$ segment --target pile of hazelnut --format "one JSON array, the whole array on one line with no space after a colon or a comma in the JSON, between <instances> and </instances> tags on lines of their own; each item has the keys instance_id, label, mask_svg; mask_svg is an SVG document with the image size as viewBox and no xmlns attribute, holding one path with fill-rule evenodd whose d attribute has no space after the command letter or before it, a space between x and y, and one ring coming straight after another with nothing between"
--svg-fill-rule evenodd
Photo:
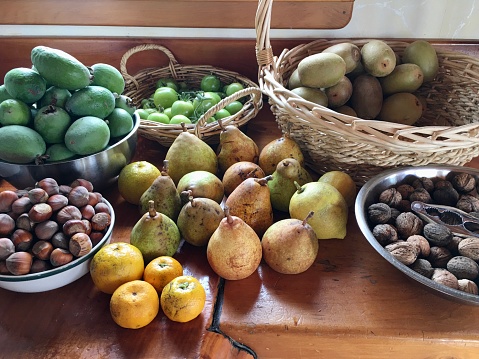
<instances>
[{"instance_id":1,"label":"pile of hazelnut","mask_svg":"<svg viewBox=\"0 0 479 359\"><path fill-rule=\"evenodd\" d=\"M64 265L79 257L86 255L104 236L111 223L111 213L101 194L94 191L92 183L84 179L78 179L67 185L59 185L54 178L44 178L36 183L34 187L20 190L7 190L0 192L0 274L21 275L40 272Z\"/></svg>"},{"instance_id":2,"label":"pile of hazelnut","mask_svg":"<svg viewBox=\"0 0 479 359\"><path fill-rule=\"evenodd\" d=\"M444 178L433 178L410 176L396 185L381 192L376 202L368 207L367 212L370 227L376 240L399 261L425 277L443 285L477 295L479 282L479 226L471 229L471 234L462 234L454 233L449 225L456 225L457 218L451 216L449 224L447 216L439 223L424 220L421 216L411 210L411 205L414 201L456 208L473 216L479 218L479 180L474 176L465 172L451 172Z\"/></svg>"}]
</instances>

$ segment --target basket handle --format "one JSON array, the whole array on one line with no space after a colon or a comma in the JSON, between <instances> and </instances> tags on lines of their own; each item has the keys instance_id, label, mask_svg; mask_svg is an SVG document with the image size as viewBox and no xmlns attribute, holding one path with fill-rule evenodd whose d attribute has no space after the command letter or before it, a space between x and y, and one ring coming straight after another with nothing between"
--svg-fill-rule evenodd
<instances>
[{"instance_id":1,"label":"basket handle","mask_svg":"<svg viewBox=\"0 0 479 359\"><path fill-rule=\"evenodd\" d=\"M120 63L120 71L125 80L129 80L133 82L138 90L139 85L135 78L128 73L127 68L127 62L130 57L134 54L140 52L150 50L158 50L164 53L168 57L169 61L169 69L172 74L176 79L176 73L175 68L178 64L178 62L171 51L167 48L163 46L154 44L143 44L132 48L125 53L122 57Z\"/></svg>"},{"instance_id":2,"label":"basket handle","mask_svg":"<svg viewBox=\"0 0 479 359\"><path fill-rule=\"evenodd\" d=\"M263 67L268 67L273 64L273 54L271 45L270 40L270 26L271 20L272 6L273 0L259 0L256 14L255 18L256 40L256 45L255 47L257 63L258 63L260 72Z\"/></svg>"},{"instance_id":3,"label":"basket handle","mask_svg":"<svg viewBox=\"0 0 479 359\"><path fill-rule=\"evenodd\" d=\"M248 95L253 95L253 102L256 106L260 101L262 94L261 90L256 87L247 87L247 88L240 90L227 97L226 97L206 111L200 118L197 122L194 130L195 134L198 138L202 138L202 129L205 128L206 121L211 117L217 112L225 107L229 104L239 99ZM238 112L230 117L230 120L240 116L243 113L244 109L243 109Z\"/></svg>"}]
</instances>

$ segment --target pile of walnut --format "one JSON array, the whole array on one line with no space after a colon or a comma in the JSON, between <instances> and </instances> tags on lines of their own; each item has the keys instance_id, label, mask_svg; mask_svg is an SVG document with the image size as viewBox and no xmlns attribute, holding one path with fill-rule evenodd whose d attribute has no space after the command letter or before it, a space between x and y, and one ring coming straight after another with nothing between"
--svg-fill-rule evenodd
<instances>
[{"instance_id":1,"label":"pile of walnut","mask_svg":"<svg viewBox=\"0 0 479 359\"><path fill-rule=\"evenodd\" d=\"M93 191L92 183L83 179L77 179L69 185L60 185L53 178L44 178L36 183L34 188L13 191L7 190L0 193L0 274L21 275L40 272L64 265L79 257L86 255L103 237L111 222L111 213L101 194Z\"/></svg>"},{"instance_id":2,"label":"pile of walnut","mask_svg":"<svg viewBox=\"0 0 479 359\"><path fill-rule=\"evenodd\" d=\"M479 274L479 237L473 237L459 236L451 232L449 228L442 224L425 222L411 210L411 202L416 201L454 207L475 216L479 217L479 181L473 175L466 173L451 172L444 178L409 177L394 187L386 189L380 194L377 202L368 207L368 218L374 236L380 244L401 262L422 275L438 283L473 294L478 294Z\"/></svg>"}]
</instances>

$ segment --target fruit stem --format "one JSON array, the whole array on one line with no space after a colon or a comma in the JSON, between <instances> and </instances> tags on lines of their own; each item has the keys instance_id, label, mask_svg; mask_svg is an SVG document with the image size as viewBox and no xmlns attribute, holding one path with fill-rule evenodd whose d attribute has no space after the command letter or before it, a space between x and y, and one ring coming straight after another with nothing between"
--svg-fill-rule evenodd
<instances>
[{"instance_id":1,"label":"fruit stem","mask_svg":"<svg viewBox=\"0 0 479 359\"><path fill-rule=\"evenodd\" d=\"M183 133L184 132L187 132L186 124L184 122L180 122L182 123L180 124L182 128Z\"/></svg>"},{"instance_id":2,"label":"fruit stem","mask_svg":"<svg viewBox=\"0 0 479 359\"><path fill-rule=\"evenodd\" d=\"M300 193L304 191L304 190L300 184L296 181L294 181L294 185L295 185L297 189L297 193Z\"/></svg>"},{"instance_id":3,"label":"fruit stem","mask_svg":"<svg viewBox=\"0 0 479 359\"><path fill-rule=\"evenodd\" d=\"M225 206L224 208L224 212L227 219L228 224L232 224L233 223L233 219L231 215L230 216L230 212L229 207Z\"/></svg>"},{"instance_id":4,"label":"fruit stem","mask_svg":"<svg viewBox=\"0 0 479 359\"><path fill-rule=\"evenodd\" d=\"M254 177L256 172L258 171L258 167L255 167L255 168L248 173L247 173L246 177L249 178Z\"/></svg>"},{"instance_id":5,"label":"fruit stem","mask_svg":"<svg viewBox=\"0 0 479 359\"><path fill-rule=\"evenodd\" d=\"M260 179L255 178L255 181L262 186L267 185L267 182L273 179L273 176L271 175L269 175L263 178L258 178Z\"/></svg>"},{"instance_id":6,"label":"fruit stem","mask_svg":"<svg viewBox=\"0 0 479 359\"><path fill-rule=\"evenodd\" d=\"M156 215L156 211L155 207L154 202L153 200L149 200L148 205L149 203L149 210L148 208L149 216L151 217L155 217Z\"/></svg>"},{"instance_id":7,"label":"fruit stem","mask_svg":"<svg viewBox=\"0 0 479 359\"><path fill-rule=\"evenodd\" d=\"M166 176L168 175L168 171L169 161L165 159L163 162L163 167L161 173L162 175Z\"/></svg>"},{"instance_id":8,"label":"fruit stem","mask_svg":"<svg viewBox=\"0 0 479 359\"><path fill-rule=\"evenodd\" d=\"M310 211L304 220L303 219L302 225L305 226L310 218L314 215L314 211Z\"/></svg>"}]
</instances>

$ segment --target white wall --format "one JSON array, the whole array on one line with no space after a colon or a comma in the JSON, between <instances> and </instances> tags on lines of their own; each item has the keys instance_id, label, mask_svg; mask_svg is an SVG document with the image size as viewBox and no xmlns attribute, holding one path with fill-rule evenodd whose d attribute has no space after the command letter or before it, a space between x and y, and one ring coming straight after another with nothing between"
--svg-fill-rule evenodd
<instances>
[{"instance_id":1,"label":"white wall","mask_svg":"<svg viewBox=\"0 0 479 359\"><path fill-rule=\"evenodd\" d=\"M270 38L347 38L351 37L360 38L421 38L455 40L479 40L479 0L371 0L355 0L352 18L349 24L342 29L334 30L271 30ZM0 30L0 36L29 36L96 37L100 36L115 37L163 38L186 37L195 37L206 38L210 37L233 38L255 38L255 29L226 29L219 31L215 29L185 29L134 27L50 26L1 25Z\"/></svg>"}]
</instances>

